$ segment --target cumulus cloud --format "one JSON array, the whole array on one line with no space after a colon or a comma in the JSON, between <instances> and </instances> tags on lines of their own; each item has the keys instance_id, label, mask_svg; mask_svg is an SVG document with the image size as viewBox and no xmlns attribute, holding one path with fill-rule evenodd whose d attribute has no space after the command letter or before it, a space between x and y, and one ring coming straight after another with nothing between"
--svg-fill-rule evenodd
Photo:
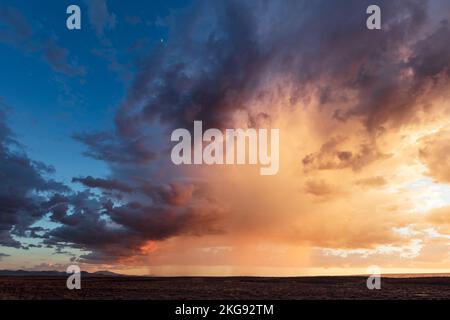
<instances>
[{"instance_id":1,"label":"cumulus cloud","mask_svg":"<svg viewBox=\"0 0 450 320\"><path fill-rule=\"evenodd\" d=\"M127 203L104 210L113 223L140 235L132 247L136 248L147 240L167 239L168 235L186 234L188 229L196 230L195 224L214 225L214 216L190 208L190 204L213 198L220 198L231 207L232 216L225 220L223 228L240 230L239 221L247 221L246 215L255 214L258 218L248 219L260 227L247 225L244 232L271 232L282 223L308 221L310 228L300 227L290 237L299 241L332 247L371 247L388 242L400 241L391 230L407 222L402 215L390 219L393 209L386 208L369 222L363 215L340 205L337 199L316 208L295 201L298 207L280 208L281 200L268 196L255 205L244 204L239 195L243 190L219 174L222 184L229 183L223 190L207 187L200 193L196 185L180 184L180 179L169 181L163 173L154 182L138 181L137 177L155 177L157 171L167 171L165 149L152 143L157 136L164 140L165 134L149 132L148 126L160 123L164 132L176 127L191 128L193 120L202 120L205 127L259 126L262 122L272 124L285 115L302 108L315 109L322 113L312 119L311 134L327 135L314 151L304 154L298 153L297 167L303 167L305 175L318 175L300 182L307 193L329 199L331 195L344 197L353 186L341 186L337 177L323 179L324 172L351 171L355 175L392 157L380 147L377 139L385 133L417 122L419 113L432 108L434 98L445 95L449 62L446 48L440 41L449 32L447 24L430 19L428 2L410 0L407 5L389 1L382 1L384 29L379 33L365 29L367 1L348 1L334 5L327 1L255 2L230 1L222 2L199 1L192 9L174 21L168 41L155 49L151 56L141 61L135 78L118 110L115 120L116 128L112 133L84 133L75 137L87 145L86 155L108 162L112 169L111 180L120 181L133 189L133 196L125 195ZM376 173L373 178L351 178L358 186L384 187L387 181ZM90 246L97 258L113 255L114 248ZM367 203L349 198L349 203L363 211ZM283 180L286 197L296 197L286 186L295 182ZM51 238L64 240L63 234L70 231L62 229ZM320 224L329 220L346 222L326 227ZM173 217L185 217L187 222L172 223ZM377 204L378 195L373 198L360 197ZM356 131L351 126L355 121L361 124ZM206 173L206 185L214 183ZM253 191L254 199L261 199L261 194ZM391 208L403 208L394 200ZM170 226L161 225L164 216ZM149 232L143 232L139 226L144 226ZM348 124L346 132L338 132ZM433 62L429 59L434 56L439 57ZM358 215L352 224L347 222ZM270 192L256 187L259 192ZM308 212L319 212L315 217ZM325 21L317 17L328 17Z\"/></svg>"},{"instance_id":2,"label":"cumulus cloud","mask_svg":"<svg viewBox=\"0 0 450 320\"><path fill-rule=\"evenodd\" d=\"M186 127L195 119L204 121L206 126L219 127L230 125L232 113L241 110L248 112L252 99L263 96L266 100L271 93L264 84L280 77L295 88L291 98L292 104L315 93L325 107L346 103L346 108L336 108L334 117L343 120L353 117L362 117L368 128L376 129L388 123L394 127L412 120L411 108L417 108L434 90L444 90L434 79L438 76L446 77L448 64L447 50L441 39L447 38L448 25L444 23L436 30L431 31L422 39L422 31L428 26L427 1L408 1L407 5L386 1L379 3L383 8L384 30L375 34L363 27L366 16L367 1L348 1L344 4L331 4L325 0L312 2L296 1L277 3L231 1L210 3L203 0L191 15L179 20L172 34L172 40L140 67L139 73L118 117L119 128L129 128L130 123L137 123L157 117L163 121ZM424 72L425 67L433 67L432 72ZM426 60L434 56L440 57L432 62ZM328 16L326 22L316 17Z\"/></svg>"},{"instance_id":3,"label":"cumulus cloud","mask_svg":"<svg viewBox=\"0 0 450 320\"><path fill-rule=\"evenodd\" d=\"M145 254L150 242L184 241L198 236L232 234L236 239L257 238L323 248L378 251L386 244L393 253L409 252L420 254L418 241L408 248L409 241L392 231L416 221L409 215L415 194L405 189L401 181L389 186L383 174L388 173L395 181L397 169L415 173L401 157L413 163L408 152L391 145L402 139L386 139L388 135L409 126L420 125L427 113L436 108L435 100L444 97L448 89L450 54L442 39L449 39L449 25L429 18L429 1L410 0L405 2L379 1L383 11L383 30L375 32L365 29L366 9L370 1L346 1L338 4L327 1L222 1L201 1L174 20L168 41L155 48L151 55L139 60L137 74L116 114L114 131L81 133L73 136L86 146L85 155L105 162L111 170L109 177L76 177L73 181L83 184L85 191L56 193L44 200L32 199L42 206L12 209L29 214L21 214L27 222L16 221L15 215L5 213L0 241L18 246L10 232L24 229L46 212L58 226L43 235L43 243L54 248L74 247L84 251L81 261L94 263L111 262ZM280 175L264 181L251 176L251 171L225 172L219 169L185 170L171 166L167 152L168 132L175 127L191 128L193 120L202 120L205 127L228 128L237 126L282 125L290 148L283 145ZM443 157L447 148L444 137L430 135L420 147L420 159L429 167L430 175L447 182L446 167L436 160ZM91 23L98 37L104 39L105 30L114 27L115 18L104 1L88 1ZM25 158L32 182L23 182L26 190L50 187L42 176L44 171ZM6 21L19 21L13 32L27 36L27 30L16 16ZM47 58L61 62L67 58L63 51L51 51ZM223 239L217 246L226 247L234 240ZM326 199L317 203L311 200L311 194ZM376 187L372 193L359 186ZM8 202L18 194L7 193ZM5 132L3 140L13 139ZM26 203L23 198L13 204Z\"/></svg>"},{"instance_id":4,"label":"cumulus cloud","mask_svg":"<svg viewBox=\"0 0 450 320\"><path fill-rule=\"evenodd\" d=\"M70 196L53 198L50 219L62 225L47 233L44 243L49 246L63 247L67 245L87 251L89 253L80 257L82 262L99 263L112 262L132 256L138 256L144 253L144 247L148 241L163 240L174 236L185 235L197 235L216 234L222 232L218 223L221 214L220 207L205 200L201 203L190 203L183 206L173 206L168 202L155 205L144 201L131 201L121 205L115 205L105 197L97 197L88 191L84 191Z\"/></svg>"},{"instance_id":5,"label":"cumulus cloud","mask_svg":"<svg viewBox=\"0 0 450 320\"><path fill-rule=\"evenodd\" d=\"M6 125L6 116L4 111L0 109L0 178L1 182L0 189L0 245L14 247L21 247L21 243L12 236L23 236L27 235L28 229L32 224L43 217L48 209L48 204L45 196L41 195L43 193L62 192L67 191L67 187L62 184L46 178L54 169L39 162L31 160L14 138Z\"/></svg>"}]
</instances>

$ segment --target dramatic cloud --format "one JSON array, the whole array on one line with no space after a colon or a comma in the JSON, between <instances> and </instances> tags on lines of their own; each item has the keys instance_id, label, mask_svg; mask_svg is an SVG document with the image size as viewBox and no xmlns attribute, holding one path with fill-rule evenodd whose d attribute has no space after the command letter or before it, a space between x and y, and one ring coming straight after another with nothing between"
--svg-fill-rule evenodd
<instances>
[{"instance_id":1,"label":"dramatic cloud","mask_svg":"<svg viewBox=\"0 0 450 320\"><path fill-rule=\"evenodd\" d=\"M1 205L0 210L0 245L14 247L21 247L21 243L12 236L25 236L29 231L29 227L44 216L49 208L45 195L47 193L68 191L64 185L45 178L52 172L52 168L47 166L42 163L31 160L22 149L22 147L17 143L6 125L6 117L4 111L0 110L0 201Z\"/></svg>"},{"instance_id":2,"label":"dramatic cloud","mask_svg":"<svg viewBox=\"0 0 450 320\"><path fill-rule=\"evenodd\" d=\"M170 40L156 48L150 57L141 61L136 77L116 115L116 131L109 133L85 133L75 136L88 147L86 155L106 161L113 171L109 180L77 180L88 186L107 190L128 188L121 198L125 203L104 212L112 222L140 236L129 238L135 249L145 241L166 239L171 235L182 235L214 221L215 213L190 208L190 203L209 198L220 199L231 214L221 221L223 229L237 235L265 233L270 239L283 231L286 241L329 247L372 248L382 244L403 242L392 230L415 220L405 217L410 209L393 197L373 216L366 211L369 202L375 207L385 196L372 191L387 192L387 171L396 182L395 169L401 157L393 142L388 136L418 123L423 112L435 109L435 102L446 96L450 61L447 48L441 41L449 32L448 24L430 19L428 2L411 0L404 4L382 0L384 30L375 32L365 29L367 1L347 1L338 5L328 1L254 2L248 3L240 1L214 2L200 1L192 10L179 17L171 27ZM288 164L297 175L277 178L278 192L284 192L284 196L269 196L275 186L256 181L245 173L247 187L235 183L243 178L211 170L197 171L205 186L201 192L178 181L191 176L192 172L177 171L183 178L172 179L175 175L167 174L169 161L164 144L171 128L179 127L192 128L192 120L202 120L205 127L283 126L283 134L293 142L297 132L303 143L284 144L284 161L295 159ZM64 240L64 233L71 234L67 225L51 236L90 249L101 258L122 250L93 245L76 238ZM157 130L148 129L156 124L163 126ZM328 226L325 221L343 221ZM222 188L211 187L219 180ZM141 201L143 196L149 197L152 202ZM300 186L296 190L288 189L290 185ZM158 177L150 182L144 177ZM354 198L355 192L366 193ZM345 198L349 207L340 203ZM166 218L168 225L161 225Z\"/></svg>"},{"instance_id":3,"label":"dramatic cloud","mask_svg":"<svg viewBox=\"0 0 450 320\"><path fill-rule=\"evenodd\" d=\"M12 246L20 246L11 234L32 234L46 245L60 251L71 247L84 252L77 261L91 263L136 263L136 256L146 265L174 265L178 263L235 265L261 262L291 266L304 263L317 252L334 257L352 256L373 257L397 255L401 261L420 258L423 251L434 249L430 228L447 223L444 213L426 213L446 204L438 186L425 179L429 174L438 182L449 182L447 123L450 107L448 103L450 52L446 40L450 37L449 23L430 18L431 1L379 1L383 14L383 30L365 28L366 10L371 1L351 0L337 3L329 1L232 1L200 1L173 20L167 41L156 46L151 53L137 59L137 73L117 111L114 130L74 134L74 138L86 145L85 155L105 162L110 171L107 177L79 176L71 180L84 186L84 191L54 192L51 182L43 178L46 168L9 149L14 142L7 128L0 127L5 145L2 168L9 166L10 184L19 184L19 192L6 188L0 193L9 205L2 206L0 242ZM264 126L280 128L280 170L278 175L264 179L248 166L177 167L170 163L170 130L179 127L191 129L194 120L202 120L205 128L244 128ZM90 22L103 46L109 50L111 46L104 33L115 26L115 17L104 1L88 1ZM0 18L8 24L14 37L27 42L29 30L19 15L4 12ZM45 50L45 56L57 70L63 70L68 53L63 50ZM30 224L46 215L57 226L47 231L30 229ZM30 196L32 190L47 191L46 197ZM268 256L282 257L288 251L286 261L269 261Z\"/></svg>"},{"instance_id":4,"label":"dramatic cloud","mask_svg":"<svg viewBox=\"0 0 450 320\"><path fill-rule=\"evenodd\" d=\"M100 263L112 262L145 253L145 245L150 241L162 240L179 235L197 235L216 234L222 232L217 225L218 220L221 215L219 207L205 200L200 203L189 202L180 207L176 201L174 206L172 198L163 203L155 204L144 204L151 202L145 201L139 202L135 201L126 203L122 205L115 205L105 197L97 197L91 193L86 191L66 197L55 197L51 199L51 220L62 225L48 232L44 243L50 246L62 247L67 245L91 252L81 257L83 262Z\"/></svg>"},{"instance_id":5,"label":"dramatic cloud","mask_svg":"<svg viewBox=\"0 0 450 320\"><path fill-rule=\"evenodd\" d=\"M335 117L343 120L353 116L362 117L369 129L376 129L387 123L396 126L414 118L413 108L421 107L432 93L443 89L436 77L447 77L448 49L441 40L448 38L449 27L445 22L421 40L422 31L428 26L427 3L423 1L407 1L408 5L382 0L384 31L372 32L364 28L368 1L347 1L338 5L323 1L306 2L294 1L279 3L229 1L228 2L201 2L193 14L179 21L172 34L172 41L163 47L146 63L142 65L133 87L117 119L120 130L129 130L130 125L158 117L163 121L186 127L194 120L203 120L206 126L221 127L231 124L233 112L241 110L249 113L250 121L257 115L248 110L257 97L268 99L273 95L267 83L282 80L279 84L292 86L291 100L293 104L313 96L319 97L321 105L335 108ZM317 17L328 17L325 22ZM432 57L439 57L433 61L427 61Z\"/></svg>"}]
</instances>

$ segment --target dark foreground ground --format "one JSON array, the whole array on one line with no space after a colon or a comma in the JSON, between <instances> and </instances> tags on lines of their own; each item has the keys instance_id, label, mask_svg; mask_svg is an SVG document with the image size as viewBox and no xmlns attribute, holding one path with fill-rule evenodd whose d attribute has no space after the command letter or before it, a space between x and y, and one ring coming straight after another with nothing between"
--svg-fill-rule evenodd
<instances>
[{"instance_id":1,"label":"dark foreground ground","mask_svg":"<svg viewBox=\"0 0 450 320\"><path fill-rule=\"evenodd\" d=\"M82 278L82 290L67 290L66 285L66 279L62 277L8 277L2 276L0 280L0 299L171 299L450 299L450 277L410 278L383 278L381 290L367 290L365 277L302 277L294 278L214 277L180 277L170 278L148 277L94 277Z\"/></svg>"}]
</instances>

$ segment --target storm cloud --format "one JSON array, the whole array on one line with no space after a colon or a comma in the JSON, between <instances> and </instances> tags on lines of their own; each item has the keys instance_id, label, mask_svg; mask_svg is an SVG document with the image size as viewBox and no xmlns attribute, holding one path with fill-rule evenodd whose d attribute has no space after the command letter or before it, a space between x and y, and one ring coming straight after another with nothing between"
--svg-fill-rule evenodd
<instances>
[{"instance_id":1,"label":"storm cloud","mask_svg":"<svg viewBox=\"0 0 450 320\"><path fill-rule=\"evenodd\" d=\"M18 247L22 246L13 236L32 232L30 226L45 215L58 226L39 235L44 244L59 250L66 247L80 249L84 252L79 261L93 263L112 262L143 254L148 243L185 235L194 236L217 235L227 231L222 222L227 207L213 196L207 181L197 180L172 167L167 152L168 131L178 127L191 128L194 120L202 120L205 128L231 128L235 126L235 116L245 114L246 126L256 127L277 117L279 113L304 108L313 108L323 111L324 120L340 124L356 120L362 124L364 140L351 148L342 144L349 137L328 131L327 141L319 144L317 149L304 155L298 154L297 166L305 172L350 170L354 173L391 156L378 149L377 138L384 131L415 124L419 113L425 113L433 108L432 100L445 97L449 83L450 52L447 44L450 34L448 22L429 19L430 2L420 0L378 1L383 11L383 30L370 32L365 26L367 6L372 2L356 0L341 2L321 1L231 1L200 1L179 15L170 26L169 40L160 44L150 53L137 60L137 73L115 115L115 128L110 131L75 133L74 138L84 144L86 156L105 162L110 171L109 177L77 176L72 181L83 185L83 191L70 190L44 177L51 171L49 167L31 160L22 152L14 152L15 141L4 122L0 122L0 172L3 183L0 188L0 245ZM302 240L330 246L365 244L371 246L386 240L397 223L380 221L383 217L374 217L376 228L361 215L352 226L335 212L309 217L312 225L321 227L296 232ZM114 27L116 18L103 1L93 1L89 8L91 22L98 37L102 38L106 30ZM9 10L2 10L0 17L14 38L26 42L32 32L22 17ZM440 170L437 160L447 148L437 149L427 144L420 151L421 159L430 166L430 174L448 182L448 171ZM56 71L77 72L67 68L67 52L50 41L49 48L40 47L45 58ZM335 189L335 183L313 178L304 184L306 193L324 198L341 195ZM376 176L372 179L358 180L357 185L384 186L386 179ZM288 93L287 103L270 106L281 93ZM329 216L342 223L331 227L321 225ZM266 213L267 209L256 206L255 211ZM37 191L51 193L43 197ZM7 32L0 39L9 39ZM246 205L242 211L250 210Z\"/></svg>"},{"instance_id":2,"label":"storm cloud","mask_svg":"<svg viewBox=\"0 0 450 320\"><path fill-rule=\"evenodd\" d=\"M221 128L232 125L232 114L237 111L248 112L251 121L256 115L249 110L252 101L263 95L266 99L272 94L266 83L282 78L278 85L288 85L294 88L291 99L293 104L314 94L320 97L321 104L327 107L348 103L345 110L336 108L334 117L343 120L353 117L362 117L369 129L374 130L388 123L397 126L412 120L415 107L435 90L443 90L436 78L448 76L449 56L445 40L449 35L448 22L430 21L428 14L429 4L425 1L410 0L402 2L382 1L384 30L375 33L365 28L367 1L348 1L337 3L326 1L285 1L281 2L253 1L199 2L192 13L180 18L173 28L171 41L163 45L141 65L133 85L117 116L118 128L122 134L129 134L137 124L148 122L155 118L174 126L190 127L193 120L202 120L207 127Z\"/></svg>"},{"instance_id":3,"label":"storm cloud","mask_svg":"<svg viewBox=\"0 0 450 320\"><path fill-rule=\"evenodd\" d=\"M48 205L45 193L65 192L69 189L62 184L54 181L47 177L53 172L52 168L40 162L34 161L29 158L21 146L15 139L6 124L6 116L4 111L0 109L0 204L0 245L19 248L22 244L13 237L16 236L25 236L29 230L28 228L34 223L41 219L46 213L48 209Z\"/></svg>"},{"instance_id":4,"label":"storm cloud","mask_svg":"<svg viewBox=\"0 0 450 320\"><path fill-rule=\"evenodd\" d=\"M60 248L66 246L78 248L88 252L80 257L82 262L95 263L105 263L140 255L144 253L142 248L150 241L160 241L174 236L218 234L223 232L218 223L222 214L220 207L206 200L199 203L189 201L181 206L167 198L162 202L149 202L147 198L140 201L130 201L116 206L106 197L98 197L87 190L64 197L55 197L51 200L52 204L50 220L62 225L47 233L44 242L47 246Z\"/></svg>"},{"instance_id":5,"label":"storm cloud","mask_svg":"<svg viewBox=\"0 0 450 320\"><path fill-rule=\"evenodd\" d=\"M388 127L397 128L414 122L417 111L430 107L427 98L445 93L450 61L447 46L442 44L450 31L447 23L429 19L429 2L411 0L402 2L382 1L378 4L383 8L383 30L374 32L365 28L367 1L348 1L337 3L326 1L250 1L199 1L188 11L181 14L170 27L170 40L158 46L149 57L140 60L135 78L118 110L115 120L116 128L111 132L80 133L75 137L87 146L86 155L110 164L112 173L108 181L95 178L75 179L88 187L123 191L124 204L114 207L103 204L103 215L121 228L114 231L104 229L108 226L99 213L89 215L90 223L77 216L52 232L50 242L68 242L92 251L92 257L101 258L127 249L133 251L148 240L157 240L191 232L201 235L201 225L205 233L215 232L215 211L189 207L193 203L202 202L203 193L193 191L175 180L139 181L136 177L153 176L168 164L156 160L166 150L151 143L161 135L147 130L155 123L160 123L165 130L180 127L191 128L193 120L202 120L205 127L225 128L234 126L234 115L239 112L247 115L248 126L255 126L276 116L279 108L252 109L260 100L272 101L279 91L289 88L289 108L297 108L301 103L326 110L331 121L343 122L355 119L363 123L368 138L351 150L340 146L346 137L332 138L317 151L303 157L299 163L306 171L350 169L356 171L390 156L378 150L376 143L377 134ZM79 231L85 223L102 231L102 237L95 240ZM322 187L309 183L309 192L324 192Z\"/></svg>"}]
</instances>

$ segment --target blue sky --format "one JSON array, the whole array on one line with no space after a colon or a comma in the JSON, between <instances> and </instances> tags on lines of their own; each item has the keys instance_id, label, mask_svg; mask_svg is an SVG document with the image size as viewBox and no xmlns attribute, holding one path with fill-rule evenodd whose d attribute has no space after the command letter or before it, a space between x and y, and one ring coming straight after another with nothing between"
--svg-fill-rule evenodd
<instances>
[{"instance_id":1,"label":"blue sky","mask_svg":"<svg viewBox=\"0 0 450 320\"><path fill-rule=\"evenodd\" d=\"M41 50L28 50L9 43L0 42L0 56L2 71L0 78L2 103L10 107L9 122L19 141L25 145L31 158L42 161L56 168L55 177L69 184L72 177L79 175L105 175L108 171L104 164L82 155L85 146L72 138L73 133L86 131L112 129L115 111L135 70L136 50L144 48L150 54L153 47L163 44L161 40L167 40L168 32L166 23L172 13L189 5L189 1L137 1L133 2L113 1L108 2L110 14L115 16L115 25L106 27L102 36L97 35L90 21L86 4L82 0L78 3L82 12L82 30L69 31L65 26L66 15L65 8L74 1L2 1L2 5L10 6L19 10L27 20L33 32L33 37L36 42L45 42L49 38L54 39L58 46L67 49L69 63L74 63L85 71L81 75L69 75L62 72L56 72L42 56ZM111 57L99 56L101 50L113 52ZM118 68L112 67L112 59L119 64Z\"/></svg>"}]
</instances>

